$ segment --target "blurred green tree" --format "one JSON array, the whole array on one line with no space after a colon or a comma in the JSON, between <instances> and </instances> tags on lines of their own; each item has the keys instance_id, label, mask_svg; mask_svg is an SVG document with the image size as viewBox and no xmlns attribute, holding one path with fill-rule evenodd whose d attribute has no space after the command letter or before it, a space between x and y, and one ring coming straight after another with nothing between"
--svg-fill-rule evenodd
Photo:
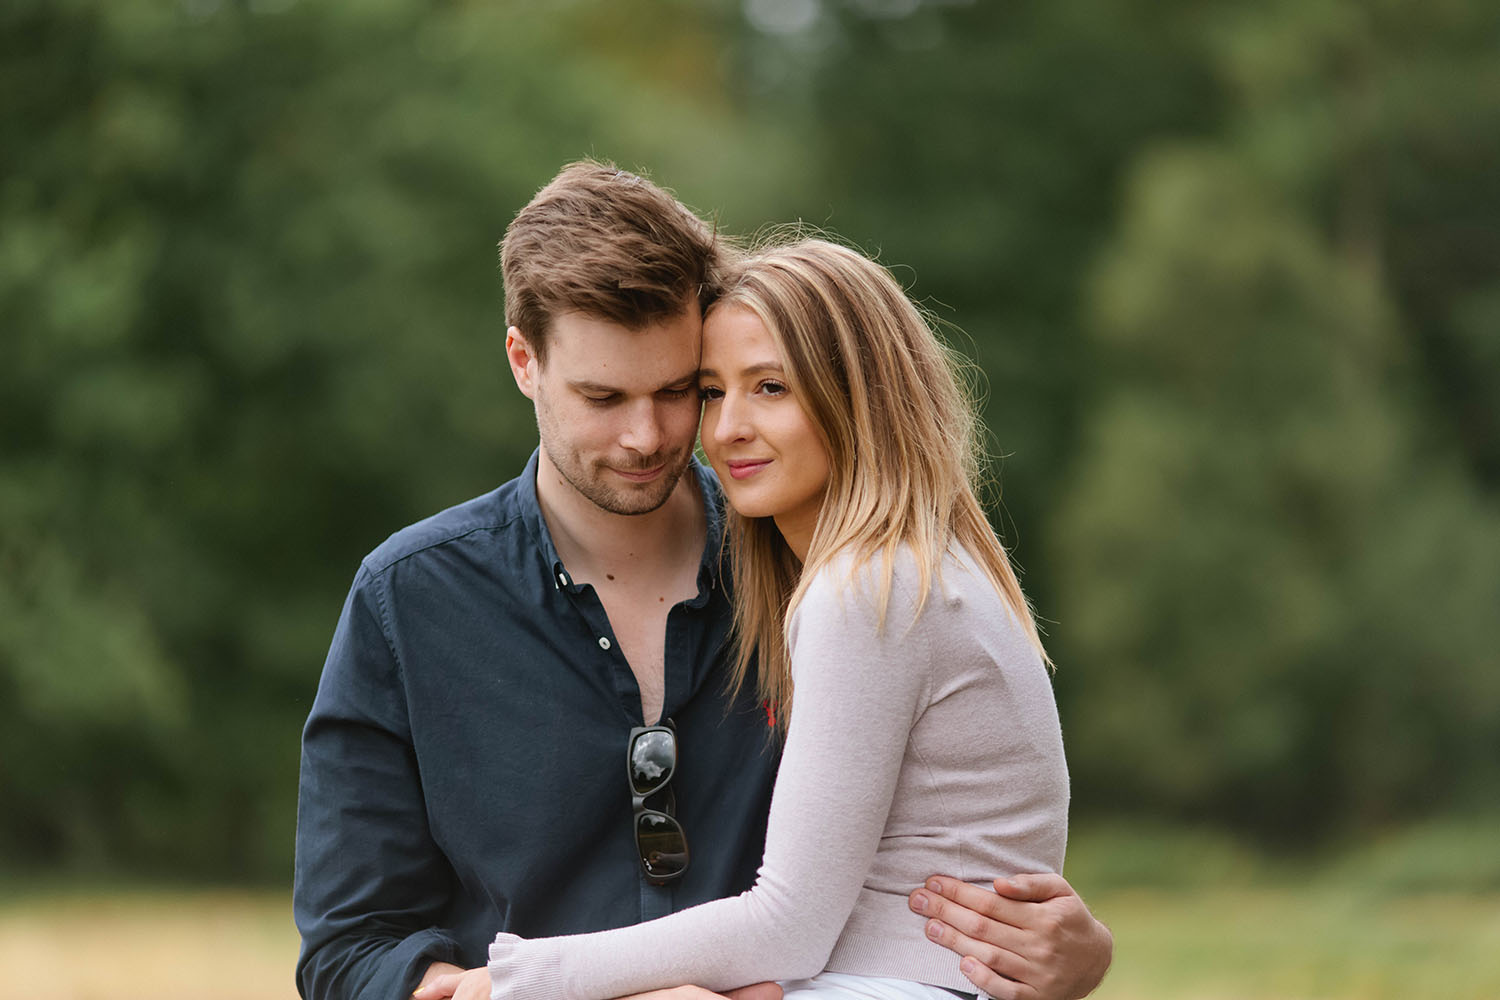
<instances>
[{"instance_id":1,"label":"blurred green tree","mask_svg":"<svg viewBox=\"0 0 1500 1000\"><path fill-rule=\"evenodd\" d=\"M535 442L529 405L509 386L494 248L510 216L565 161L592 153L656 167L757 214L784 170L775 156L756 154L765 126L734 122L714 83L687 97L681 84L711 62L720 11L675 3L623 19L611 4L533 5L185 0L181 2L8 3L0 15L0 318L9 362L1 367L0 581L0 852L11 864L130 862L183 872L280 876L289 864L299 732L340 602L360 556L396 527L495 486L518 470Z\"/></svg>"},{"instance_id":2,"label":"blurred green tree","mask_svg":"<svg viewBox=\"0 0 1500 1000\"><path fill-rule=\"evenodd\" d=\"M1075 703L1069 732L1083 799L1144 812L1230 821L1271 838L1295 839L1336 828L1384 823L1466 799L1491 799L1499 777L1500 513L1481 476L1483 427L1466 441L1442 432L1460 398L1424 393L1444 372L1421 335L1435 302L1489 302L1500 288L1500 271L1472 266L1447 272L1413 249L1388 250L1389 219L1430 219L1418 205L1471 178L1464 152L1453 169L1387 183L1384 164L1465 147L1473 121L1500 129L1500 92L1474 90L1461 110L1427 117L1404 105L1414 77L1447 56L1456 18L1477 32L1488 17L1477 5L1453 5L1427 15L1336 1L1271 5L1216 21L1204 37L1238 96L1216 139L1158 146L1139 157L1115 242L1103 259L1092 295L1093 324L1113 372L1091 415L1087 446L1066 505L1050 527L1061 555L1059 587L1071 658L1089 692ZM1465 188L1471 215L1500 223L1489 178ZM1500 373L1466 370L1494 401ZM1476 354L1495 330L1464 345Z\"/></svg>"},{"instance_id":3,"label":"blurred green tree","mask_svg":"<svg viewBox=\"0 0 1500 1000\"><path fill-rule=\"evenodd\" d=\"M533 445L530 410L505 373L495 244L513 213L565 161L590 153L648 168L734 232L800 217L879 252L977 360L988 380L987 418L1006 460L1008 532L1051 633L1079 806L1211 819L1287 837L1493 798L1500 776L1500 527L1500 173L1500 71L1492 58L1493 16L1479 0L1427 5L1086 0L984 4L888 0L574 1L550 4L407 0L14 0L0 8L0 746L0 855L11 865L127 865L186 874L281 878L289 866L298 734L340 601L359 557L392 529L508 479Z\"/></svg>"}]
</instances>

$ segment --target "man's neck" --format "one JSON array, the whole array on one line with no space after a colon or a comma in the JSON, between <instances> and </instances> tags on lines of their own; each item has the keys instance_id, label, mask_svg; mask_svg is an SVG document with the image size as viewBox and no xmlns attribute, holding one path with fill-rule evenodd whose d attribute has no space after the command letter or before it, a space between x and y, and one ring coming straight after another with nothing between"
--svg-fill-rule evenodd
<instances>
[{"instance_id":1,"label":"man's neck","mask_svg":"<svg viewBox=\"0 0 1500 1000\"><path fill-rule=\"evenodd\" d=\"M707 522L697 480L691 469L684 473L667 502L655 511L642 514L618 514L604 510L580 494L557 471L543 451L539 457L536 486L539 505L560 558L574 581L598 583L627 571L631 576L664 574L680 570L685 562L698 563L706 541Z\"/></svg>"}]
</instances>

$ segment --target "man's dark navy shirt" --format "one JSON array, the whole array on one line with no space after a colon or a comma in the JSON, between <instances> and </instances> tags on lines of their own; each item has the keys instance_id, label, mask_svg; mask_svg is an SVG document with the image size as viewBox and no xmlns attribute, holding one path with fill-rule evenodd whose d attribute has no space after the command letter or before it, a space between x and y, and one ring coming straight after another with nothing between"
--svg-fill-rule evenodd
<instances>
[{"instance_id":1,"label":"man's dark navy shirt","mask_svg":"<svg viewBox=\"0 0 1500 1000\"><path fill-rule=\"evenodd\" d=\"M717 481L696 461L692 466L710 524L694 598L670 609L665 636L663 717L674 720L680 744L675 807L693 853L689 872L674 887L652 887L641 877L624 759L628 732L643 723L639 689L592 586L573 584L557 555L537 501L535 454L519 479L395 534L363 560L341 615L303 738L294 899L303 944L297 970L299 989L306 998L406 998L430 961L448 961L467 968L485 964L489 942L502 930L529 937L584 932L626 925L750 888L760 861L777 757L765 712L748 693L731 703L726 692L729 604L717 573L722 518Z\"/></svg>"}]
</instances>

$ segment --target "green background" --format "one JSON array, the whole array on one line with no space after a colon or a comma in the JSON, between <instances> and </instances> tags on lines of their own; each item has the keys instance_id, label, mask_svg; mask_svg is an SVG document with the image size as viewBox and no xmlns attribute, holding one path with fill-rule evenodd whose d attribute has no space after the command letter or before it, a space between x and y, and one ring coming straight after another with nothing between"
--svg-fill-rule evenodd
<instances>
[{"instance_id":1,"label":"green background","mask_svg":"<svg viewBox=\"0 0 1500 1000\"><path fill-rule=\"evenodd\" d=\"M794 219L826 228L886 262L979 367L1004 504L995 515L1047 627L1081 828L1194 827L1286 857L1454 819L1490 826L1500 786L1500 45L1500 17L1488 1L794 0L521 3L395 0L8 0L0 8L0 871L285 883L290 873L299 733L342 599L360 557L394 529L514 476L536 442L530 410L506 372L496 244L510 218L565 161L592 154L647 173L735 234ZM1084 880L1126 880L1133 854L1095 851ZM1419 835L1401 870L1447 848ZM1480 888L1500 886L1494 865L1468 873Z\"/></svg>"}]
</instances>

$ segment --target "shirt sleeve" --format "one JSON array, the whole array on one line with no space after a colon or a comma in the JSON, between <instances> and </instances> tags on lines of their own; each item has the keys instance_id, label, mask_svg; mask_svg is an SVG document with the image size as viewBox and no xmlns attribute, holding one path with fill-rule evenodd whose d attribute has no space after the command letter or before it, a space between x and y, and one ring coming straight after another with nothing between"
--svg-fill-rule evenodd
<instances>
[{"instance_id":1,"label":"shirt sleeve","mask_svg":"<svg viewBox=\"0 0 1500 1000\"><path fill-rule=\"evenodd\" d=\"M345 604L303 736L294 879L294 913L302 938L296 981L303 997L321 1000L397 1000L408 997L430 961L458 961L459 946L436 925L454 883L451 867L430 836L399 668L379 615L378 581L362 566Z\"/></svg>"},{"instance_id":2,"label":"shirt sleeve","mask_svg":"<svg viewBox=\"0 0 1500 1000\"><path fill-rule=\"evenodd\" d=\"M763 862L753 888L735 897L706 903L654 921L606 932L528 940L501 933L489 951L494 1000L599 1000L688 982L719 991L762 981L808 977L822 971L850 915L872 864L890 809L909 734L926 690L928 651L920 630L904 628L900 594L893 594L888 625L878 631L872 601L826 571L810 585L790 624L789 635L795 689L784 752L773 794Z\"/></svg>"}]
</instances>

